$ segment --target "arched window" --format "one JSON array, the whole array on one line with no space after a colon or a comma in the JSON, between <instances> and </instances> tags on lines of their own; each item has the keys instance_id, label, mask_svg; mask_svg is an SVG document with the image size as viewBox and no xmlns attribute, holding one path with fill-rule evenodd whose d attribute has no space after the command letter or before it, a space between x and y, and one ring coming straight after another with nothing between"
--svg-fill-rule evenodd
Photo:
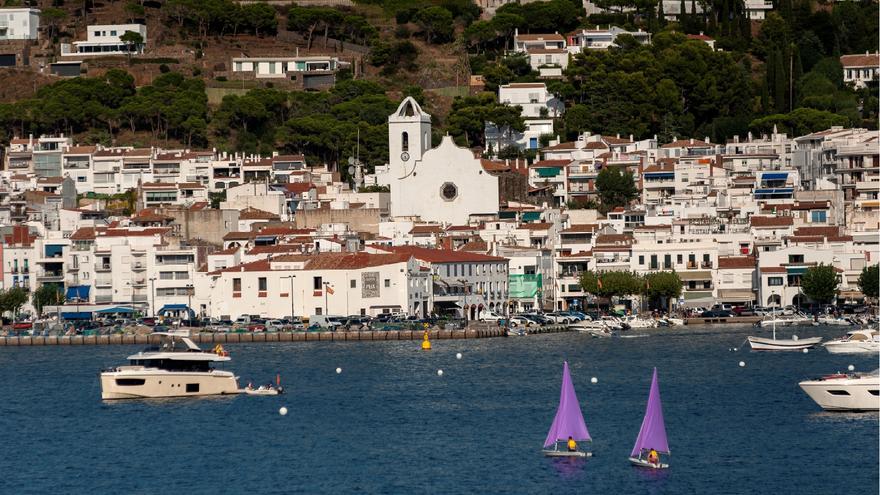
<instances>
[{"instance_id":1,"label":"arched window","mask_svg":"<svg viewBox=\"0 0 880 495\"><path fill-rule=\"evenodd\" d=\"M408 133L403 131L402 136L402 151L408 151L409 144Z\"/></svg>"}]
</instances>

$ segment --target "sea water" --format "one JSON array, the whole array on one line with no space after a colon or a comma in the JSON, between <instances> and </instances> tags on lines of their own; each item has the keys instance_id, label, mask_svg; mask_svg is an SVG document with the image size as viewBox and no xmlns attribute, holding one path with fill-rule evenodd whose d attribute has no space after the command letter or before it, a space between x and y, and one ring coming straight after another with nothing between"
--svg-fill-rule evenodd
<instances>
[{"instance_id":1,"label":"sea water","mask_svg":"<svg viewBox=\"0 0 880 495\"><path fill-rule=\"evenodd\" d=\"M0 473L1 493L165 493L437 493L590 493L615 494L670 493L869 494L878 492L878 414L825 413L797 387L799 380L846 369L850 363L863 372L877 367L877 357L831 355L820 348L804 353L754 353L741 346L750 328L689 327L685 329L632 330L646 338L596 339L573 333L495 339L434 341L432 351L421 351L419 342L323 342L227 345L233 361L226 367L240 376L240 385L270 383L279 373L287 394L276 397L237 396L194 399L100 401L99 369L124 362L124 357L140 349L128 346L41 347L0 348ZM563 360L568 360L582 410L593 440L594 457L584 460L544 458L540 449L557 407ZM643 418L653 366L657 366L671 454L669 471L653 472L630 467L627 459ZM801 336L842 334L839 328L796 329Z\"/></svg>"}]
</instances>

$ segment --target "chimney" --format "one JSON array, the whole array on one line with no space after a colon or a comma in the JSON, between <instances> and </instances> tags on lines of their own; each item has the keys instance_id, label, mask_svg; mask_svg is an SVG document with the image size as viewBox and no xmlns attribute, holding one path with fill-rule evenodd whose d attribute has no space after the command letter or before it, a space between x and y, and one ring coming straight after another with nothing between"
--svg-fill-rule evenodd
<instances>
[{"instance_id":1,"label":"chimney","mask_svg":"<svg viewBox=\"0 0 880 495\"><path fill-rule=\"evenodd\" d=\"M694 143L694 139L692 138L690 138L690 144L693 145Z\"/></svg>"}]
</instances>

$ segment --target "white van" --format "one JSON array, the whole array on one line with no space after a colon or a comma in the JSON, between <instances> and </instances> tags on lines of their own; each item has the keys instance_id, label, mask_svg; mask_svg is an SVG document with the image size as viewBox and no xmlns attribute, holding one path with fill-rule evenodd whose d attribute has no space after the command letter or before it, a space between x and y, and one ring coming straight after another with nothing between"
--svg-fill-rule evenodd
<instances>
[{"instance_id":1,"label":"white van","mask_svg":"<svg viewBox=\"0 0 880 495\"><path fill-rule=\"evenodd\" d=\"M496 322L504 319L504 317L497 314L491 311L485 310L480 312L479 321L488 322Z\"/></svg>"}]
</instances>

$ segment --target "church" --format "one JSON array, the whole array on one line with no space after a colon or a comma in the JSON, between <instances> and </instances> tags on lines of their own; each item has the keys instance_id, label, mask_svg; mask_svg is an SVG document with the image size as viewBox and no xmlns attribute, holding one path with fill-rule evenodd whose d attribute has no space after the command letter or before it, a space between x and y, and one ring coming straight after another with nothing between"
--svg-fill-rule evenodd
<instances>
[{"instance_id":1,"label":"church","mask_svg":"<svg viewBox=\"0 0 880 495\"><path fill-rule=\"evenodd\" d=\"M486 171L470 149L457 146L449 134L443 137L438 147L431 148L431 118L412 97L406 97L388 120L389 144L389 161L384 170L377 170L377 183L391 187L391 216L396 217L418 217L423 221L431 221L457 225L467 224L471 215L493 215L498 213L499 184L497 178Z\"/></svg>"}]
</instances>

